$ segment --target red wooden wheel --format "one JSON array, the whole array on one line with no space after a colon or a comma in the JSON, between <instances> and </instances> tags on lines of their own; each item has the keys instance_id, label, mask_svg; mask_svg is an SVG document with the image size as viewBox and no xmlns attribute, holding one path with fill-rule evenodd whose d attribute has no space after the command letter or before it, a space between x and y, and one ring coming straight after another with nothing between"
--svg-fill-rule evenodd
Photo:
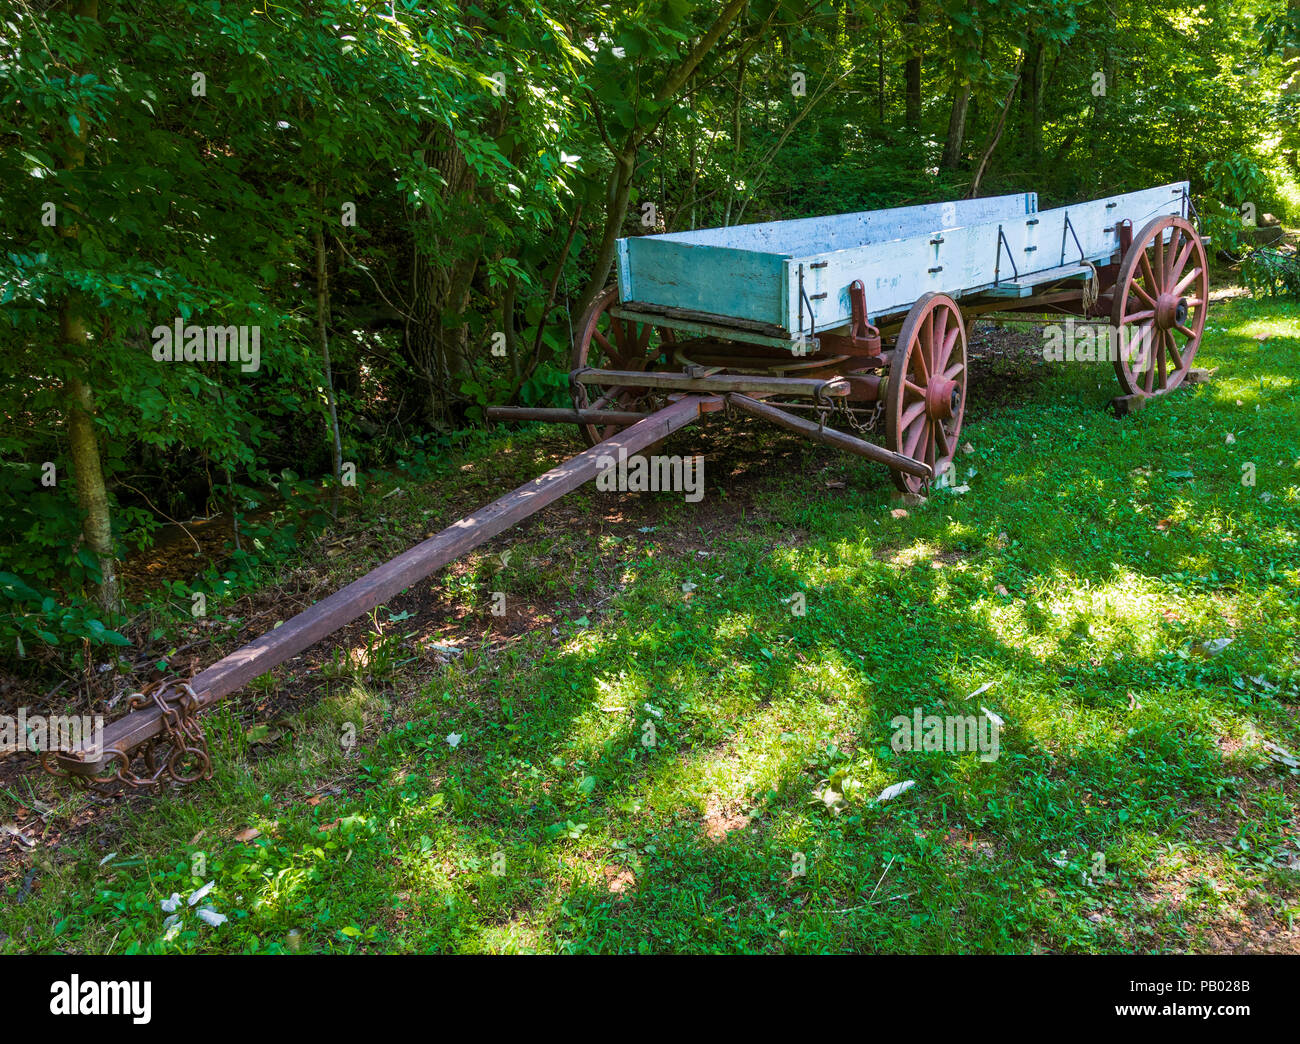
<instances>
[{"instance_id":1,"label":"red wooden wheel","mask_svg":"<svg viewBox=\"0 0 1300 1044\"><path fill-rule=\"evenodd\" d=\"M652 369L675 339L674 330L612 316L609 310L617 304L617 287L608 287L593 301L576 330L570 369L586 367L632 371ZM574 394L575 408L633 410L646 391L633 387L606 387L591 384L578 387ZM623 425L580 424L579 428L585 441L592 446L623 429Z\"/></svg>"},{"instance_id":2,"label":"red wooden wheel","mask_svg":"<svg viewBox=\"0 0 1300 1044\"><path fill-rule=\"evenodd\" d=\"M1134 239L1119 269L1113 301L1112 322L1119 339L1114 368L1127 394L1148 397L1174 389L1185 379L1200 343L1207 315L1208 271L1205 252L1198 231L1182 217L1164 216L1150 221Z\"/></svg>"},{"instance_id":3,"label":"red wooden wheel","mask_svg":"<svg viewBox=\"0 0 1300 1044\"><path fill-rule=\"evenodd\" d=\"M967 378L966 334L960 311L954 300L943 293L927 293L914 304L899 333L892 356L885 401L886 436L888 449L929 463L936 477L947 468L957 449L964 412ZM894 485L905 492L919 493L925 485L925 479L891 470Z\"/></svg>"}]
</instances>

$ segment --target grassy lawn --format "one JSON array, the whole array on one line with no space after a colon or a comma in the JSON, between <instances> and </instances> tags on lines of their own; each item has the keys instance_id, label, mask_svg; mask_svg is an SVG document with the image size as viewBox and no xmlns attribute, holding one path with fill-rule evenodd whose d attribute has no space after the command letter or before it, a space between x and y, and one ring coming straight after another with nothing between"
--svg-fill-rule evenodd
<instances>
[{"instance_id":1,"label":"grassy lawn","mask_svg":"<svg viewBox=\"0 0 1300 1044\"><path fill-rule=\"evenodd\" d=\"M734 418L679 433L663 452L706 452L706 499L580 491L315 651L269 676L206 721L217 770L212 782L102 808L35 775L0 798L7 809L47 802L53 822L98 812L56 847L24 850L0 908L3 951L1059 952L1300 950L1300 780L1265 743L1300 751L1300 306L1238 299L1216 306L1198 362L1218 374L1118 422L1102 409L1119 388L1109 366L981 360L958 473L970 492L939 491L924 505L900 506L884 469ZM369 500L343 555L326 540L302 549L303 564L280 578L284 615L315 597L579 448L572 432L553 427L516 435L447 463L444 481ZM1000 717L1000 757L891 750L892 718L922 713ZM202 924L183 899L211 881L207 902L229 920ZM185 916L168 932L161 903L176 892ZM887 786L915 781L893 800L875 800ZM507 617L491 616L495 591L505 594Z\"/></svg>"}]
</instances>

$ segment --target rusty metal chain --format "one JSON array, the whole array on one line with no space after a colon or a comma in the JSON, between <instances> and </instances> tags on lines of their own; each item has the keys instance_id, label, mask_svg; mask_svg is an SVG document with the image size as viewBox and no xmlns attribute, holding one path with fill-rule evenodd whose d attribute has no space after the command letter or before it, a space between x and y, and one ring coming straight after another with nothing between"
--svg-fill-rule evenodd
<instances>
[{"instance_id":1,"label":"rusty metal chain","mask_svg":"<svg viewBox=\"0 0 1300 1044\"><path fill-rule=\"evenodd\" d=\"M197 695L189 683L172 679L160 679L128 697L129 711L143 710L152 704L161 714L162 732L130 753L114 749L106 753L105 762L110 765L116 762L116 770L94 776L82 776L69 770L66 758L60 760L58 751L41 752L40 765L49 774L70 780L74 785L103 792L115 784L132 789L152 788L166 781L183 784L212 777L212 762L205 735L197 719L198 705ZM141 759L145 771L143 775L132 769L132 763L137 757Z\"/></svg>"},{"instance_id":2,"label":"rusty metal chain","mask_svg":"<svg viewBox=\"0 0 1300 1044\"><path fill-rule=\"evenodd\" d=\"M876 432L885 407L883 400L877 400L868 418L865 422L857 420L859 411L851 407L845 402L836 403L838 414L842 416L849 427L861 435L871 434Z\"/></svg>"}]
</instances>

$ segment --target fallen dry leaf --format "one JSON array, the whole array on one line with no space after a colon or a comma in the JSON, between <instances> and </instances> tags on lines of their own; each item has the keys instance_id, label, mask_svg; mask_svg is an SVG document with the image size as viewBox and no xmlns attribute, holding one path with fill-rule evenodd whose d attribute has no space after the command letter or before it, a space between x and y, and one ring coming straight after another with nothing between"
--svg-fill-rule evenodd
<instances>
[{"instance_id":1,"label":"fallen dry leaf","mask_svg":"<svg viewBox=\"0 0 1300 1044\"><path fill-rule=\"evenodd\" d=\"M261 835L261 831L257 828L250 827L238 832L235 836L236 842L248 842L253 840Z\"/></svg>"},{"instance_id":2,"label":"fallen dry leaf","mask_svg":"<svg viewBox=\"0 0 1300 1044\"><path fill-rule=\"evenodd\" d=\"M906 518L909 514L905 509L899 508L891 509L891 517L898 519Z\"/></svg>"}]
</instances>

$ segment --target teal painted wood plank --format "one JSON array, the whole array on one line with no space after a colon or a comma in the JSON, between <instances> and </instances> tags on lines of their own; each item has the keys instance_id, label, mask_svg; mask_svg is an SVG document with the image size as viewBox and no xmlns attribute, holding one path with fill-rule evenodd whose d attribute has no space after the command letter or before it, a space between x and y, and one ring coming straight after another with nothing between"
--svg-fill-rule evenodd
<instances>
[{"instance_id":1,"label":"teal painted wood plank","mask_svg":"<svg viewBox=\"0 0 1300 1044\"><path fill-rule=\"evenodd\" d=\"M786 320L785 307L784 258L775 254L677 242L655 236L620 240L620 299L626 302L646 303L771 324L784 329Z\"/></svg>"}]
</instances>

